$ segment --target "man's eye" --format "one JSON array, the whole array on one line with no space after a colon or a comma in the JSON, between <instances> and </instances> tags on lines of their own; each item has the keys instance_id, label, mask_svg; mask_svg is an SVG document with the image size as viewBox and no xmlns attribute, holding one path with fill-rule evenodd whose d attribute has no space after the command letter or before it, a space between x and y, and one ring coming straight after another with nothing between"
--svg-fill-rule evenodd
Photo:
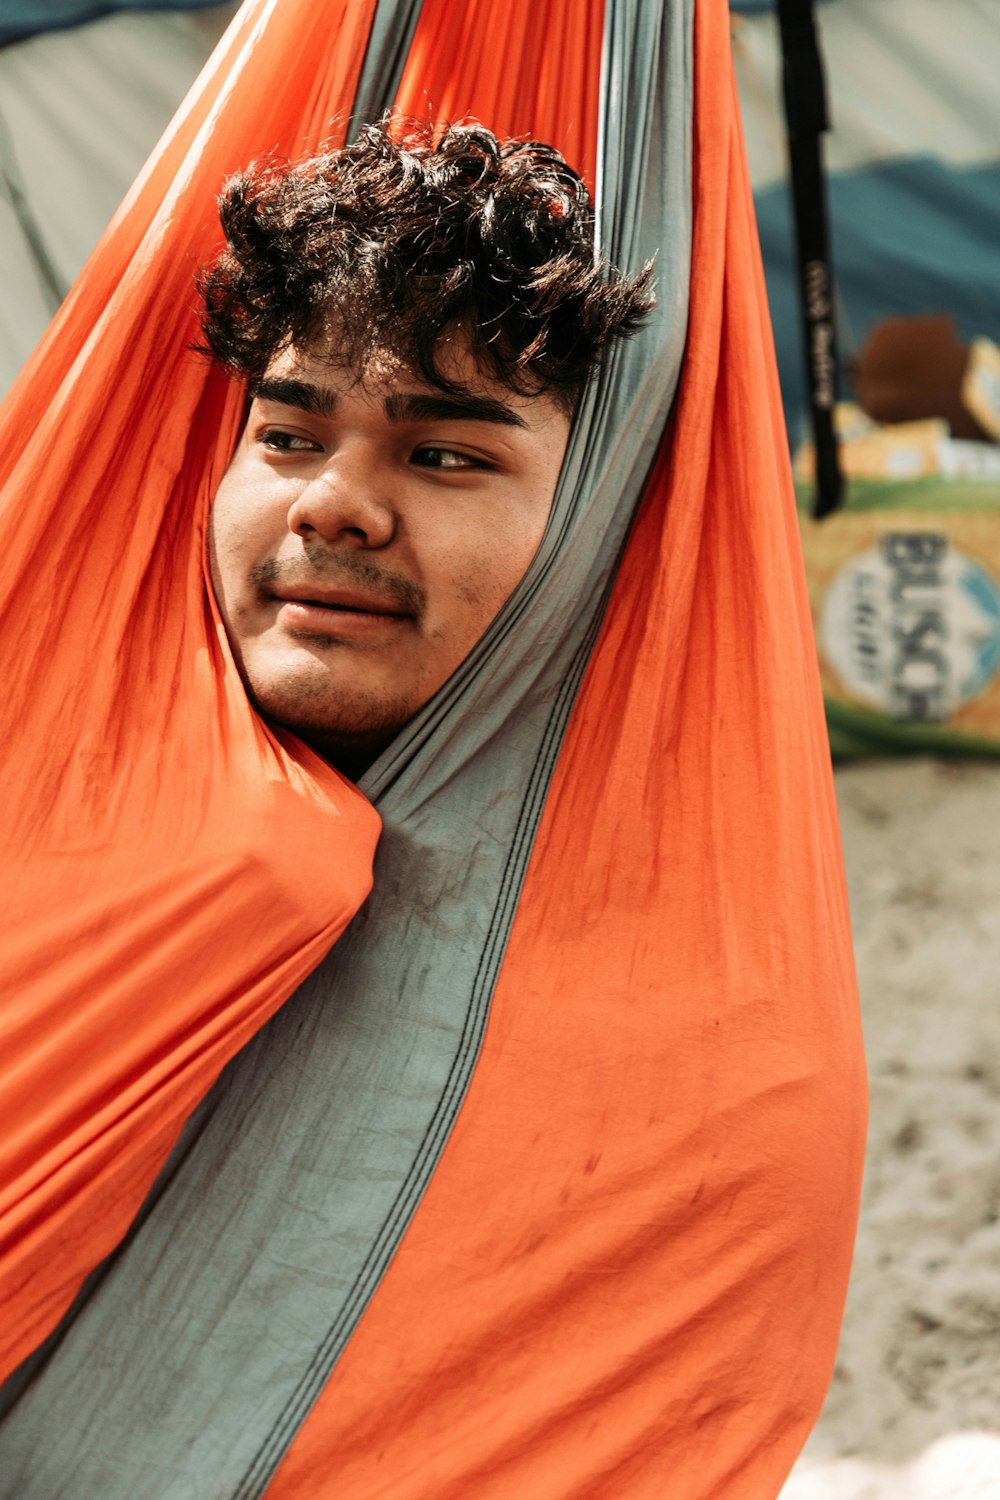
<instances>
[{"instance_id":1,"label":"man's eye","mask_svg":"<svg viewBox=\"0 0 1000 1500\"><path fill-rule=\"evenodd\" d=\"M319 451L319 445L312 440L301 435L279 429L264 429L258 436L257 441L262 445L276 451L283 452L310 452Z\"/></svg>"},{"instance_id":2,"label":"man's eye","mask_svg":"<svg viewBox=\"0 0 1000 1500\"><path fill-rule=\"evenodd\" d=\"M415 451L411 460L414 464L426 467L451 470L474 469L483 469L489 467L485 462L469 454L445 448L433 447L424 447Z\"/></svg>"}]
</instances>

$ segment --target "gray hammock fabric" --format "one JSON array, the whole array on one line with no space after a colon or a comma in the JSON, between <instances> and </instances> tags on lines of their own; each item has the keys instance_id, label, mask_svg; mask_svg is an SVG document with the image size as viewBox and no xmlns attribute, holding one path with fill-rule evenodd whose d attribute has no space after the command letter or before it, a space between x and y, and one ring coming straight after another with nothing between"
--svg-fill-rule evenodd
<instances>
[{"instance_id":1,"label":"gray hammock fabric","mask_svg":"<svg viewBox=\"0 0 1000 1500\"><path fill-rule=\"evenodd\" d=\"M263 1495L383 1275L433 1173L469 1084L552 769L622 547L673 400L685 340L691 233L692 0L610 0L605 22L598 202L602 251L630 271L655 256L658 306L650 325L630 344L616 348L578 414L547 532L526 578L468 659L360 783L385 820L372 896L332 955L232 1063L190 1122L127 1241L92 1277L57 1331L7 1384L0 1444L0 1495L6 1500L215 1500ZM375 116L391 100L420 6L383 2L377 14L354 116Z\"/></svg>"}]
</instances>

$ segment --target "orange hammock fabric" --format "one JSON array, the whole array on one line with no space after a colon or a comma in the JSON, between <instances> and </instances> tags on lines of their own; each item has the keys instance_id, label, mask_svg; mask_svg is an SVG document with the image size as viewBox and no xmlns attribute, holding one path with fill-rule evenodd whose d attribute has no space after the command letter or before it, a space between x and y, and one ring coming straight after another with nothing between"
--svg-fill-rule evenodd
<instances>
[{"instance_id":1,"label":"orange hammock fabric","mask_svg":"<svg viewBox=\"0 0 1000 1500\"><path fill-rule=\"evenodd\" d=\"M556 766L470 1089L430 1186L345 1352L266 1491L277 1500L336 1493L339 1500L599 1500L755 1500L776 1494L819 1409L831 1371L854 1234L864 1133L864 1078L836 817L773 355L721 0L703 0L695 20L694 238L688 347L674 427L657 460ZM195 336L190 276L216 245L211 197L254 140L296 155L349 112L374 5L260 2L246 7L0 415L0 471L13 543L2 563L11 590L2 623L14 671L4 730L17 797L3 860L12 920L0 956L5 1055L13 1064L0 1166L0 1268L12 1312L3 1329L5 1369L12 1369L52 1328L83 1278L122 1237L184 1120L220 1070L334 942L366 896L379 820L365 800L305 748L255 719L232 668L202 570L205 514L237 431L240 397L184 348ZM566 0L425 0L397 98L410 114L466 115L553 142L594 175L603 7Z\"/></svg>"}]
</instances>

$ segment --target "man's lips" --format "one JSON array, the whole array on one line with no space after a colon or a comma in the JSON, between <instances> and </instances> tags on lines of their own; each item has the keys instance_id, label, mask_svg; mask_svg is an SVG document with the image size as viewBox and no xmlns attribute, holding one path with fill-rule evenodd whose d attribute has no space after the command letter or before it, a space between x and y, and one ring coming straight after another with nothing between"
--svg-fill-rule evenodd
<instances>
[{"instance_id":1,"label":"man's lips","mask_svg":"<svg viewBox=\"0 0 1000 1500\"><path fill-rule=\"evenodd\" d=\"M313 606L330 610L339 610L377 615L402 616L409 613L398 604L387 599L352 590L324 588L306 584L300 587L273 589L269 591L279 602L305 606Z\"/></svg>"},{"instance_id":2,"label":"man's lips","mask_svg":"<svg viewBox=\"0 0 1000 1500\"><path fill-rule=\"evenodd\" d=\"M328 635L352 638L376 636L388 630L392 632L412 615L394 601L355 590L326 588L306 584L294 587L285 586L268 591L279 606L279 619L291 633L305 635Z\"/></svg>"}]
</instances>

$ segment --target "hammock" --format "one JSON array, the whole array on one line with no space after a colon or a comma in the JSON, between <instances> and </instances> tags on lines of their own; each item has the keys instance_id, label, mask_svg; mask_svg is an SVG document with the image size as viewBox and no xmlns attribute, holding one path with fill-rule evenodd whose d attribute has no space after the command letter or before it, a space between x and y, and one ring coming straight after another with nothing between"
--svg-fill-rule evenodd
<instances>
[{"instance_id":1,"label":"hammock","mask_svg":"<svg viewBox=\"0 0 1000 1500\"><path fill-rule=\"evenodd\" d=\"M5 744L14 797L5 820L4 1049L0 1207L5 1421L0 1429L0 1494L20 1500L247 1497L430 1500L628 1496L739 1500L775 1495L819 1409L832 1366L856 1217L865 1110L858 1020L832 788L773 359L720 0L465 0L249 0L114 221L3 409ZM264 149L298 155L396 100L409 114L481 118L497 130L553 141L595 186L603 249L626 270L657 254L659 310L647 330L611 358L579 412L547 532L527 576L469 658L354 789L294 738L263 725L246 702L204 574L206 509L237 435L242 397L196 356L191 276L218 245L213 199L224 176Z\"/></svg>"}]
</instances>

